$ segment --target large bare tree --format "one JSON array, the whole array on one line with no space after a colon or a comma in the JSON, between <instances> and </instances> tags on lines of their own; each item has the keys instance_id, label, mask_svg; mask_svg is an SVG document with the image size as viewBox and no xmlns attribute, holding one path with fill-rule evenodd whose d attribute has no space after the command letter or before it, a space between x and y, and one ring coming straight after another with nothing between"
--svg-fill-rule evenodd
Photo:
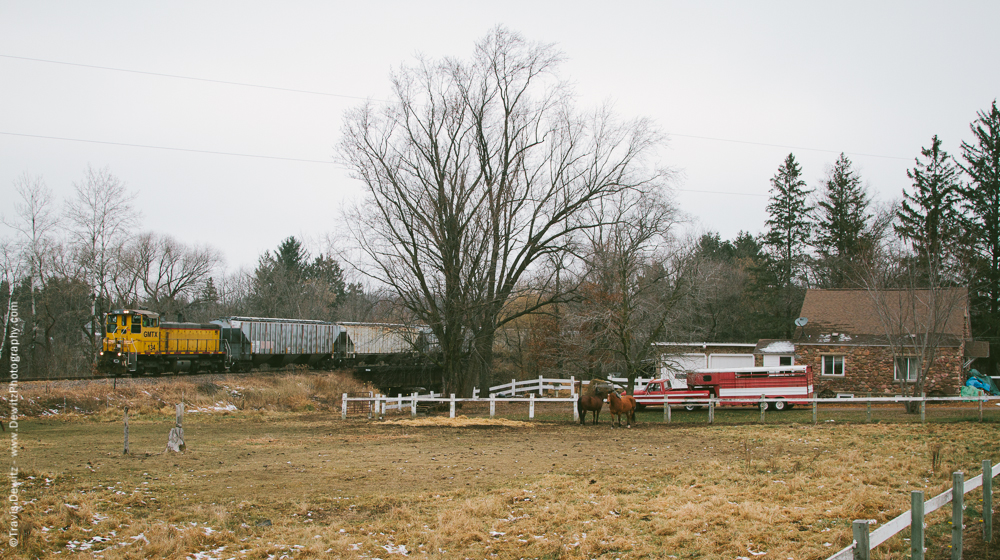
<instances>
[{"instance_id":1,"label":"large bare tree","mask_svg":"<svg viewBox=\"0 0 1000 560\"><path fill-rule=\"evenodd\" d=\"M128 190L124 181L112 174L108 168L95 169L89 165L82 181L74 183L75 197L67 204L66 211L69 233L75 256L86 278L103 309L109 308L112 303L112 284L123 246L134 233L133 229L138 222L138 213L130 206L136 195Z\"/></svg>"},{"instance_id":2,"label":"large bare tree","mask_svg":"<svg viewBox=\"0 0 1000 560\"><path fill-rule=\"evenodd\" d=\"M569 251L574 234L601 225L606 218L590 210L606 198L628 190L650 188L663 180L663 174L648 164L660 137L646 121L621 122L606 108L582 116L571 106L569 89L554 76L561 56L551 45L531 43L503 28L497 28L477 45L471 61L420 59L414 67L402 67L392 75L392 101L378 106L370 103L347 113L339 154L367 188L367 201L349 217L353 233L370 266L368 274L389 286L415 319L431 326L443 352L444 386L465 395L492 366L494 337L502 325L563 297L555 288L554 275L539 274L540 264L548 256ZM527 289L543 297L518 298ZM524 281L529 275L537 281L530 286ZM531 305L511 306L514 302L530 301Z\"/></svg>"}]
</instances>

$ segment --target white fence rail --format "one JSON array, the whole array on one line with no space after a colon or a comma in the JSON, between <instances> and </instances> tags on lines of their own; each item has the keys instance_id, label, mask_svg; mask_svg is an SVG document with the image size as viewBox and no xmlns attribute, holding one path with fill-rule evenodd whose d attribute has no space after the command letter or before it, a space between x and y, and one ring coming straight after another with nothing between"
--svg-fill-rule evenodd
<instances>
[{"instance_id":1,"label":"white fence rail","mask_svg":"<svg viewBox=\"0 0 1000 560\"><path fill-rule=\"evenodd\" d=\"M1000 474L1000 464L992 466L990 460L983 460L983 474L964 482L964 474L960 472L953 473L953 488L946 491L924 502L922 491L912 491L911 496L912 509L896 517L870 533L868 521L864 520L854 521L852 526L854 539L851 544L828 558L827 560L869 560L871 550L911 526L911 557L915 560L924 560L924 516L950 503L954 503L952 510L952 558L962 558L963 503L964 494L983 486L983 540L990 543L992 537L992 479Z\"/></svg>"},{"instance_id":2,"label":"white fence rail","mask_svg":"<svg viewBox=\"0 0 1000 560\"><path fill-rule=\"evenodd\" d=\"M567 390L574 394L577 381L574 376L567 379L556 379L539 376L539 378L519 381L514 379L509 383L489 387L489 393L507 396L514 396L534 392L541 395L547 390L561 391ZM635 390L644 390L646 386L654 378L647 378L637 377L635 381ZM628 382L627 378L609 376L606 380L624 387ZM479 395L479 388L474 390L475 397ZM592 381L584 380L583 385L588 384Z\"/></svg>"},{"instance_id":3,"label":"white fence rail","mask_svg":"<svg viewBox=\"0 0 1000 560\"><path fill-rule=\"evenodd\" d=\"M496 403L529 403L529 419L533 419L535 414L535 403L546 402L566 403L571 405L574 422L579 420L578 410L576 404L579 396L575 394L568 397L538 397L532 393L525 397L498 397L494 393L487 398L457 398L454 393L448 397L429 395L416 395L391 397L380 395L376 395L372 397L350 397L344 392L342 399L342 419L346 419L350 402L359 403L364 402L371 403L370 414L384 415L387 410L397 410L402 411L409 409L411 416L416 416L421 405L426 406L434 403L449 404L450 418L455 418L457 404L465 402L490 403L490 418L494 418L496 414Z\"/></svg>"}]
</instances>

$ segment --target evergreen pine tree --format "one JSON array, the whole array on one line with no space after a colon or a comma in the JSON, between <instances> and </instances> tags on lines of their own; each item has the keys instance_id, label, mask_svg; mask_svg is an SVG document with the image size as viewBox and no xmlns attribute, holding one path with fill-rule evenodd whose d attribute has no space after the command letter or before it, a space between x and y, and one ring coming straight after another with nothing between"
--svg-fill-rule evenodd
<instances>
[{"instance_id":1,"label":"evergreen pine tree","mask_svg":"<svg viewBox=\"0 0 1000 560\"><path fill-rule=\"evenodd\" d=\"M802 171L793 154L789 154L771 181L771 198L767 208L769 216L766 222L766 229L763 240L774 260L776 267L776 278L781 287L789 286L794 282L796 274L804 264L806 256L805 248L809 238L811 223L809 216L813 208L806 204L807 195L813 191L805 189L806 183L802 178Z\"/></svg>"},{"instance_id":2,"label":"evergreen pine tree","mask_svg":"<svg viewBox=\"0 0 1000 560\"><path fill-rule=\"evenodd\" d=\"M903 191L904 199L898 211L899 223L893 226L896 233L910 242L915 252L919 275L936 287L943 279L941 275L954 265L952 256L957 245L959 231L958 190L961 185L958 169L949 155L941 147L941 141L935 134L930 148L921 148L922 160L917 157L915 167L906 173L911 180L913 192Z\"/></svg>"},{"instance_id":3,"label":"evergreen pine tree","mask_svg":"<svg viewBox=\"0 0 1000 560\"><path fill-rule=\"evenodd\" d=\"M964 224L973 241L972 246L975 251L974 276L978 282L970 287L973 307L973 335L990 340L992 369L998 372L996 354L1000 349L1000 112L994 99L990 111L977 113L978 118L970 126L975 139L973 143L962 142L962 156L966 163L959 165L970 178L970 183L960 189L966 212Z\"/></svg>"},{"instance_id":4,"label":"evergreen pine tree","mask_svg":"<svg viewBox=\"0 0 1000 560\"><path fill-rule=\"evenodd\" d=\"M806 183L802 178L802 170L791 152L771 180L771 198L767 208L769 216L766 222L766 230L762 239L769 252L769 263L775 285L773 289L779 326L784 336L790 336L794 329L793 322L804 295L804 290L799 279L806 263L806 248L811 228L810 213L812 209L807 203L807 196L811 191L805 189Z\"/></svg>"},{"instance_id":5,"label":"evergreen pine tree","mask_svg":"<svg viewBox=\"0 0 1000 560\"><path fill-rule=\"evenodd\" d=\"M854 261L868 257L873 243L865 229L871 216L868 211L870 201L859 176L846 156L842 152L824 182L825 189L818 205L819 212L814 245L821 258L821 283L830 288L840 288L850 286L849 271Z\"/></svg>"}]
</instances>

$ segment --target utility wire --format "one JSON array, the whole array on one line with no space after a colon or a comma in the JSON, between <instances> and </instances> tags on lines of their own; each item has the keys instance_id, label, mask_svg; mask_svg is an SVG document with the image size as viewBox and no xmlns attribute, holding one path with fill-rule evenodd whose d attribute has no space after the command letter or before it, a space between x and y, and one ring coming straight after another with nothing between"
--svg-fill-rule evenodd
<instances>
[{"instance_id":1,"label":"utility wire","mask_svg":"<svg viewBox=\"0 0 1000 560\"><path fill-rule=\"evenodd\" d=\"M311 90L307 90L257 84L196 77L119 68L51 60L19 56L0 54L0 57L5 58L87 68L154 76L222 84L290 92L360 100L368 100L369 98Z\"/></svg>"},{"instance_id":2,"label":"utility wire","mask_svg":"<svg viewBox=\"0 0 1000 560\"><path fill-rule=\"evenodd\" d=\"M11 55L0 54L0 58L4 58L103 70L187 80L272 90L342 98L347 99L379 101L387 103L390 101L318 91L221 80L154 72L86 64ZM666 133L670 136L751 145L806 151L811 151L836 154L843 153L848 155L908 161L911 158L814 148L741 140L695 135L675 133Z\"/></svg>"},{"instance_id":3,"label":"utility wire","mask_svg":"<svg viewBox=\"0 0 1000 560\"><path fill-rule=\"evenodd\" d=\"M105 141L63 137L17 133L0 131L0 135L40 139L65 141L106 145L165 150L214 155L220 155L275 160L323 164L332 165L337 163L331 161L252 154L185 148ZM770 196L764 194L698 190L692 189L673 189L679 192L684 192L700 194L713 194L735 196L742 196L765 197Z\"/></svg>"},{"instance_id":4,"label":"utility wire","mask_svg":"<svg viewBox=\"0 0 1000 560\"><path fill-rule=\"evenodd\" d=\"M2 135L42 139L67 141L107 145L166 150L184 152L243 157L300 162L326 164L336 164L331 160L329 161L264 155L217 151L175 147L138 144L73 138L16 133L0 131Z\"/></svg>"}]
</instances>

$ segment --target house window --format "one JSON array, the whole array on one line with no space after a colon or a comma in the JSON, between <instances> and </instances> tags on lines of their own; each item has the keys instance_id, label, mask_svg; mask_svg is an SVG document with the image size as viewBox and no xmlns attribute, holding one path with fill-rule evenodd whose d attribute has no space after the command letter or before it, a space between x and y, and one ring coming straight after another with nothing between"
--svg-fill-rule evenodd
<instances>
[{"instance_id":1,"label":"house window","mask_svg":"<svg viewBox=\"0 0 1000 560\"><path fill-rule=\"evenodd\" d=\"M920 366L919 357L913 356L907 357L897 357L895 360L895 372L894 379L898 382L916 382L920 371Z\"/></svg>"},{"instance_id":2,"label":"house window","mask_svg":"<svg viewBox=\"0 0 1000 560\"><path fill-rule=\"evenodd\" d=\"M822 358L822 370L821 374L825 376L844 376L844 355L824 355Z\"/></svg>"},{"instance_id":3,"label":"house window","mask_svg":"<svg viewBox=\"0 0 1000 560\"><path fill-rule=\"evenodd\" d=\"M790 356L780 356L779 359L779 366L789 366L793 365L792 362L792 357Z\"/></svg>"}]
</instances>

